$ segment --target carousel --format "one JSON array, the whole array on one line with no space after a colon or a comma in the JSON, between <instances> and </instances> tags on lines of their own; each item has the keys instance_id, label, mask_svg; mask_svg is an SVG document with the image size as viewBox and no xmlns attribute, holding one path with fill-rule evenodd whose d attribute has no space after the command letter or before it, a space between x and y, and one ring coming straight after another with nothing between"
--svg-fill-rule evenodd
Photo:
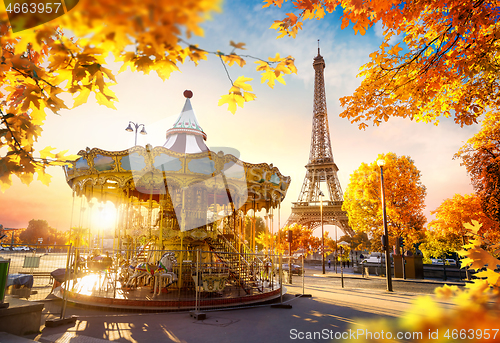
<instances>
[{"instance_id":1,"label":"carousel","mask_svg":"<svg viewBox=\"0 0 500 343\"><path fill-rule=\"evenodd\" d=\"M207 136L199 124L191 105L192 91L184 91L185 105L172 127L166 131L166 143L162 146L137 146L121 151L108 151L96 148L83 150L78 153L81 157L65 169L66 179L73 192L73 199L80 199L81 207L112 203L117 213L114 228L113 249L105 249L89 236L88 241L75 248L69 261L72 273L61 286L59 294L76 303L119 308L152 309L190 309L232 306L267 301L277 297L283 292L274 269L273 257L270 252L257 254L255 244L255 213L261 211L271 217L285 197L291 177L283 176L277 168L267 163L253 164L241 161L235 149L227 148L209 149L205 143Z\"/></svg>"}]
</instances>

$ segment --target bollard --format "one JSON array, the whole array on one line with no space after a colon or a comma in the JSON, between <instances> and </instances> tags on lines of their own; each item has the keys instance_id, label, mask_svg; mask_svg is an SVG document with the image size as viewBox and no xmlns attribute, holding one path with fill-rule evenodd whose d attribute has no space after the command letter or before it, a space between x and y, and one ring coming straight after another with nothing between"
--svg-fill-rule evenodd
<instances>
[{"instance_id":1,"label":"bollard","mask_svg":"<svg viewBox=\"0 0 500 343\"><path fill-rule=\"evenodd\" d=\"M0 257L0 308L7 308L9 307L9 303L4 302L5 292L6 288L6 284L8 277L10 263L10 259L6 260Z\"/></svg>"}]
</instances>

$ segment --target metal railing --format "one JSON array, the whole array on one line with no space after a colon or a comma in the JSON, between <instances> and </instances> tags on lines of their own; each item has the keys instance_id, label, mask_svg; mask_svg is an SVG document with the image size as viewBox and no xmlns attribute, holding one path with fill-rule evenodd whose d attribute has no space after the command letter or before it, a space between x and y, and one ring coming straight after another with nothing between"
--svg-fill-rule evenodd
<instances>
[{"instance_id":1,"label":"metal railing","mask_svg":"<svg viewBox=\"0 0 500 343\"><path fill-rule=\"evenodd\" d=\"M6 294L31 300L42 300L47 298L53 291L64 279L64 274L68 257L69 246L63 245L9 245L10 250L4 250L0 251L0 256L4 259L10 259L10 265L8 278L6 288Z\"/></svg>"}]
</instances>

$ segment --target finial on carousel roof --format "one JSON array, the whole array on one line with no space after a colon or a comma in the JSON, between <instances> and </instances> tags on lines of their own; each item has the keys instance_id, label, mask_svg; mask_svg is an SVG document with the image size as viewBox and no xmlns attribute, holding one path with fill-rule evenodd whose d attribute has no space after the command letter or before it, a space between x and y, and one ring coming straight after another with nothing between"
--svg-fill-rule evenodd
<instances>
[{"instance_id":1,"label":"finial on carousel roof","mask_svg":"<svg viewBox=\"0 0 500 343\"><path fill-rule=\"evenodd\" d=\"M196 153L209 150L208 149L203 141L206 140L207 136L199 124L191 105L190 100L194 93L190 90L186 90L182 93L186 99L183 109L173 126L173 127L166 131L166 135L167 141L163 146L171 150L182 153Z\"/></svg>"}]
</instances>

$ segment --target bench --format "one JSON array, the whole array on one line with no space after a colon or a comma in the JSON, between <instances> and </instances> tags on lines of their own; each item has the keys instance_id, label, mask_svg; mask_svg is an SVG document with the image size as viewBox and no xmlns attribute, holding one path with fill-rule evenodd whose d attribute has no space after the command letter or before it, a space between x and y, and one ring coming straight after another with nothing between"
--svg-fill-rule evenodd
<instances>
[{"instance_id":1,"label":"bench","mask_svg":"<svg viewBox=\"0 0 500 343\"><path fill-rule=\"evenodd\" d=\"M52 284L54 279L51 273L52 272L28 272L22 271L18 273L20 274L27 275L32 275L35 277L50 277L49 282L49 284Z\"/></svg>"}]
</instances>

